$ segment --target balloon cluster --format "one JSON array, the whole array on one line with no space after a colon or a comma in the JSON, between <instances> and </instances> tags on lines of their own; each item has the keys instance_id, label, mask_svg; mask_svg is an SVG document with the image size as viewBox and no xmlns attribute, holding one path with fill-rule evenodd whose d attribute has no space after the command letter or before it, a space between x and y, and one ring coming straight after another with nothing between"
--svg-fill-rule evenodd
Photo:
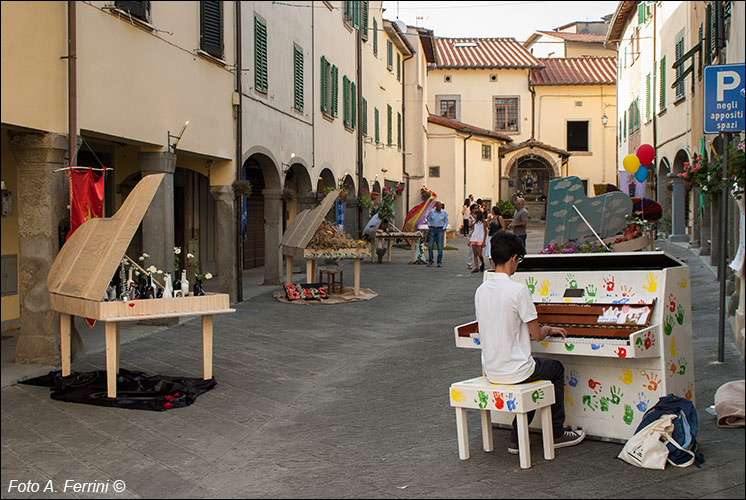
<instances>
[{"instance_id":1,"label":"balloon cluster","mask_svg":"<svg viewBox=\"0 0 746 500\"><path fill-rule=\"evenodd\" d=\"M622 163L625 170L634 176L636 180L642 183L648 178L648 171L646 167L652 162L655 156L654 148L648 144L642 144L637 150L635 155L628 155L623 159Z\"/></svg>"}]
</instances>

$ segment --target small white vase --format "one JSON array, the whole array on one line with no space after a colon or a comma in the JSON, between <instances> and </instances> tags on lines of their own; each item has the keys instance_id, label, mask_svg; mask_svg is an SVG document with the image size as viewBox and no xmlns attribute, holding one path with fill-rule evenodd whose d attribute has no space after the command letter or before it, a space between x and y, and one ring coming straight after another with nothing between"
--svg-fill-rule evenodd
<instances>
[{"instance_id":1,"label":"small white vase","mask_svg":"<svg viewBox=\"0 0 746 500\"><path fill-rule=\"evenodd\" d=\"M182 270L181 277L181 296L183 297L187 297L189 292L189 283L187 279L186 270Z\"/></svg>"},{"instance_id":2,"label":"small white vase","mask_svg":"<svg viewBox=\"0 0 746 500\"><path fill-rule=\"evenodd\" d=\"M162 298L172 298L173 296L173 289L172 284L171 277L170 273L165 273L164 278L164 288Z\"/></svg>"}]
</instances>

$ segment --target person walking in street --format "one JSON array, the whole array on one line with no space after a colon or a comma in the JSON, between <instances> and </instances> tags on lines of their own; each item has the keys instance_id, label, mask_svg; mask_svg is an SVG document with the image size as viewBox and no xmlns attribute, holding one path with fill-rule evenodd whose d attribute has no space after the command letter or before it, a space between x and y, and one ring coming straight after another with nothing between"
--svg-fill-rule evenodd
<instances>
[{"instance_id":1,"label":"person walking in street","mask_svg":"<svg viewBox=\"0 0 746 500\"><path fill-rule=\"evenodd\" d=\"M469 218L471 202L469 198L466 198L462 207L461 214L462 212L462 219L463 225L462 230L464 237L468 238L469 234Z\"/></svg>"},{"instance_id":2,"label":"person walking in street","mask_svg":"<svg viewBox=\"0 0 746 500\"><path fill-rule=\"evenodd\" d=\"M484 263L483 250L487 233L487 229L484 220L484 215L481 210L477 209L474 212L474 225L472 234L470 239L470 243L474 258L474 269L472 273L484 272ZM477 264L481 261L481 265Z\"/></svg>"},{"instance_id":3,"label":"person walking in street","mask_svg":"<svg viewBox=\"0 0 746 500\"><path fill-rule=\"evenodd\" d=\"M437 267L441 267L442 263L444 240L445 232L448 226L448 217L446 212L443 208L443 203L436 200L434 210L430 211L426 219L429 230L428 243L428 262L427 266L431 267L433 263L433 249L436 242L438 246Z\"/></svg>"},{"instance_id":4,"label":"person walking in street","mask_svg":"<svg viewBox=\"0 0 746 500\"><path fill-rule=\"evenodd\" d=\"M488 237L485 244L485 250L489 259L490 265L490 269L495 269L495 264L491 256L491 239L497 231L505 229L505 223L500 211L499 207L496 205L492 207L492 216L488 224L489 231L488 232Z\"/></svg>"},{"instance_id":5,"label":"person walking in street","mask_svg":"<svg viewBox=\"0 0 746 500\"><path fill-rule=\"evenodd\" d=\"M526 231L528 218L528 214L524 207L525 203L525 199L518 197L515 202L516 208L515 214L512 222L508 227L516 235L521 239L524 245L524 250L526 247L527 232Z\"/></svg>"},{"instance_id":6,"label":"person walking in street","mask_svg":"<svg viewBox=\"0 0 746 500\"><path fill-rule=\"evenodd\" d=\"M472 201L469 211L469 216L468 220L469 228L469 236L473 230L474 222L475 218L475 212L478 208L478 205ZM473 264L473 251L467 251L467 268L472 270Z\"/></svg>"},{"instance_id":7,"label":"person walking in street","mask_svg":"<svg viewBox=\"0 0 746 500\"><path fill-rule=\"evenodd\" d=\"M481 357L483 372L491 383L502 384L521 384L543 379L551 381L554 387L555 402L551 406L552 420L555 449L578 444L586 437L584 431L565 430L564 367L560 361L544 358L534 358L531 354L531 340L539 342L549 335L559 335L566 339L567 332L564 328L539 325L537 312L528 289L524 284L510 280L525 255L525 248L521 239L516 235L506 231L499 231L492 237L491 250L492 259L495 263L495 270L485 273L483 282L476 291L474 300L482 350ZM512 454L519 454L517 424L514 417L508 450ZM529 424L533 419L536 411L528 412Z\"/></svg>"}]
</instances>

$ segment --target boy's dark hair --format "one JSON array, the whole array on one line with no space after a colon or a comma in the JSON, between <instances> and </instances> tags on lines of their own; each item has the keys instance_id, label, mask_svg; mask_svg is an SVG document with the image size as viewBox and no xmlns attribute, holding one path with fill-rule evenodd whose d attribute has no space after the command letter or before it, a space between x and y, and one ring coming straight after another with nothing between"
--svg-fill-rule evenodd
<instances>
[{"instance_id":1,"label":"boy's dark hair","mask_svg":"<svg viewBox=\"0 0 746 500\"><path fill-rule=\"evenodd\" d=\"M526 253L524 248L523 241L514 233L502 230L497 230L490 240L490 245L491 257L495 265L500 265L509 261L513 255L517 255L522 258Z\"/></svg>"},{"instance_id":2,"label":"boy's dark hair","mask_svg":"<svg viewBox=\"0 0 746 500\"><path fill-rule=\"evenodd\" d=\"M476 200L476 203L479 205L481 205L483 200L480 198Z\"/></svg>"},{"instance_id":3,"label":"boy's dark hair","mask_svg":"<svg viewBox=\"0 0 746 500\"><path fill-rule=\"evenodd\" d=\"M492 211L493 215L497 216L501 216L501 212L499 207L496 205L492 207Z\"/></svg>"},{"instance_id":4,"label":"boy's dark hair","mask_svg":"<svg viewBox=\"0 0 746 500\"><path fill-rule=\"evenodd\" d=\"M475 220L475 224L477 222L483 222L484 220L484 215L480 210L476 210L474 216Z\"/></svg>"}]
</instances>

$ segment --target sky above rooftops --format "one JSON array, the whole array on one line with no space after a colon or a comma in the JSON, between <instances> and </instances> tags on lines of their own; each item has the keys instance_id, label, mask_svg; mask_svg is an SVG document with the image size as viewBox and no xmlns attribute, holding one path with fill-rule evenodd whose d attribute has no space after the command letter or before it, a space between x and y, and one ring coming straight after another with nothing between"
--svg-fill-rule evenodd
<instances>
[{"instance_id":1,"label":"sky above rooftops","mask_svg":"<svg viewBox=\"0 0 746 500\"><path fill-rule=\"evenodd\" d=\"M384 18L393 21L398 18L408 25L422 27L433 30L436 37L512 37L521 43L537 30L550 30L575 21L600 21L602 16L615 13L618 1L506 1L502 2L488 1L383 1Z\"/></svg>"}]
</instances>

